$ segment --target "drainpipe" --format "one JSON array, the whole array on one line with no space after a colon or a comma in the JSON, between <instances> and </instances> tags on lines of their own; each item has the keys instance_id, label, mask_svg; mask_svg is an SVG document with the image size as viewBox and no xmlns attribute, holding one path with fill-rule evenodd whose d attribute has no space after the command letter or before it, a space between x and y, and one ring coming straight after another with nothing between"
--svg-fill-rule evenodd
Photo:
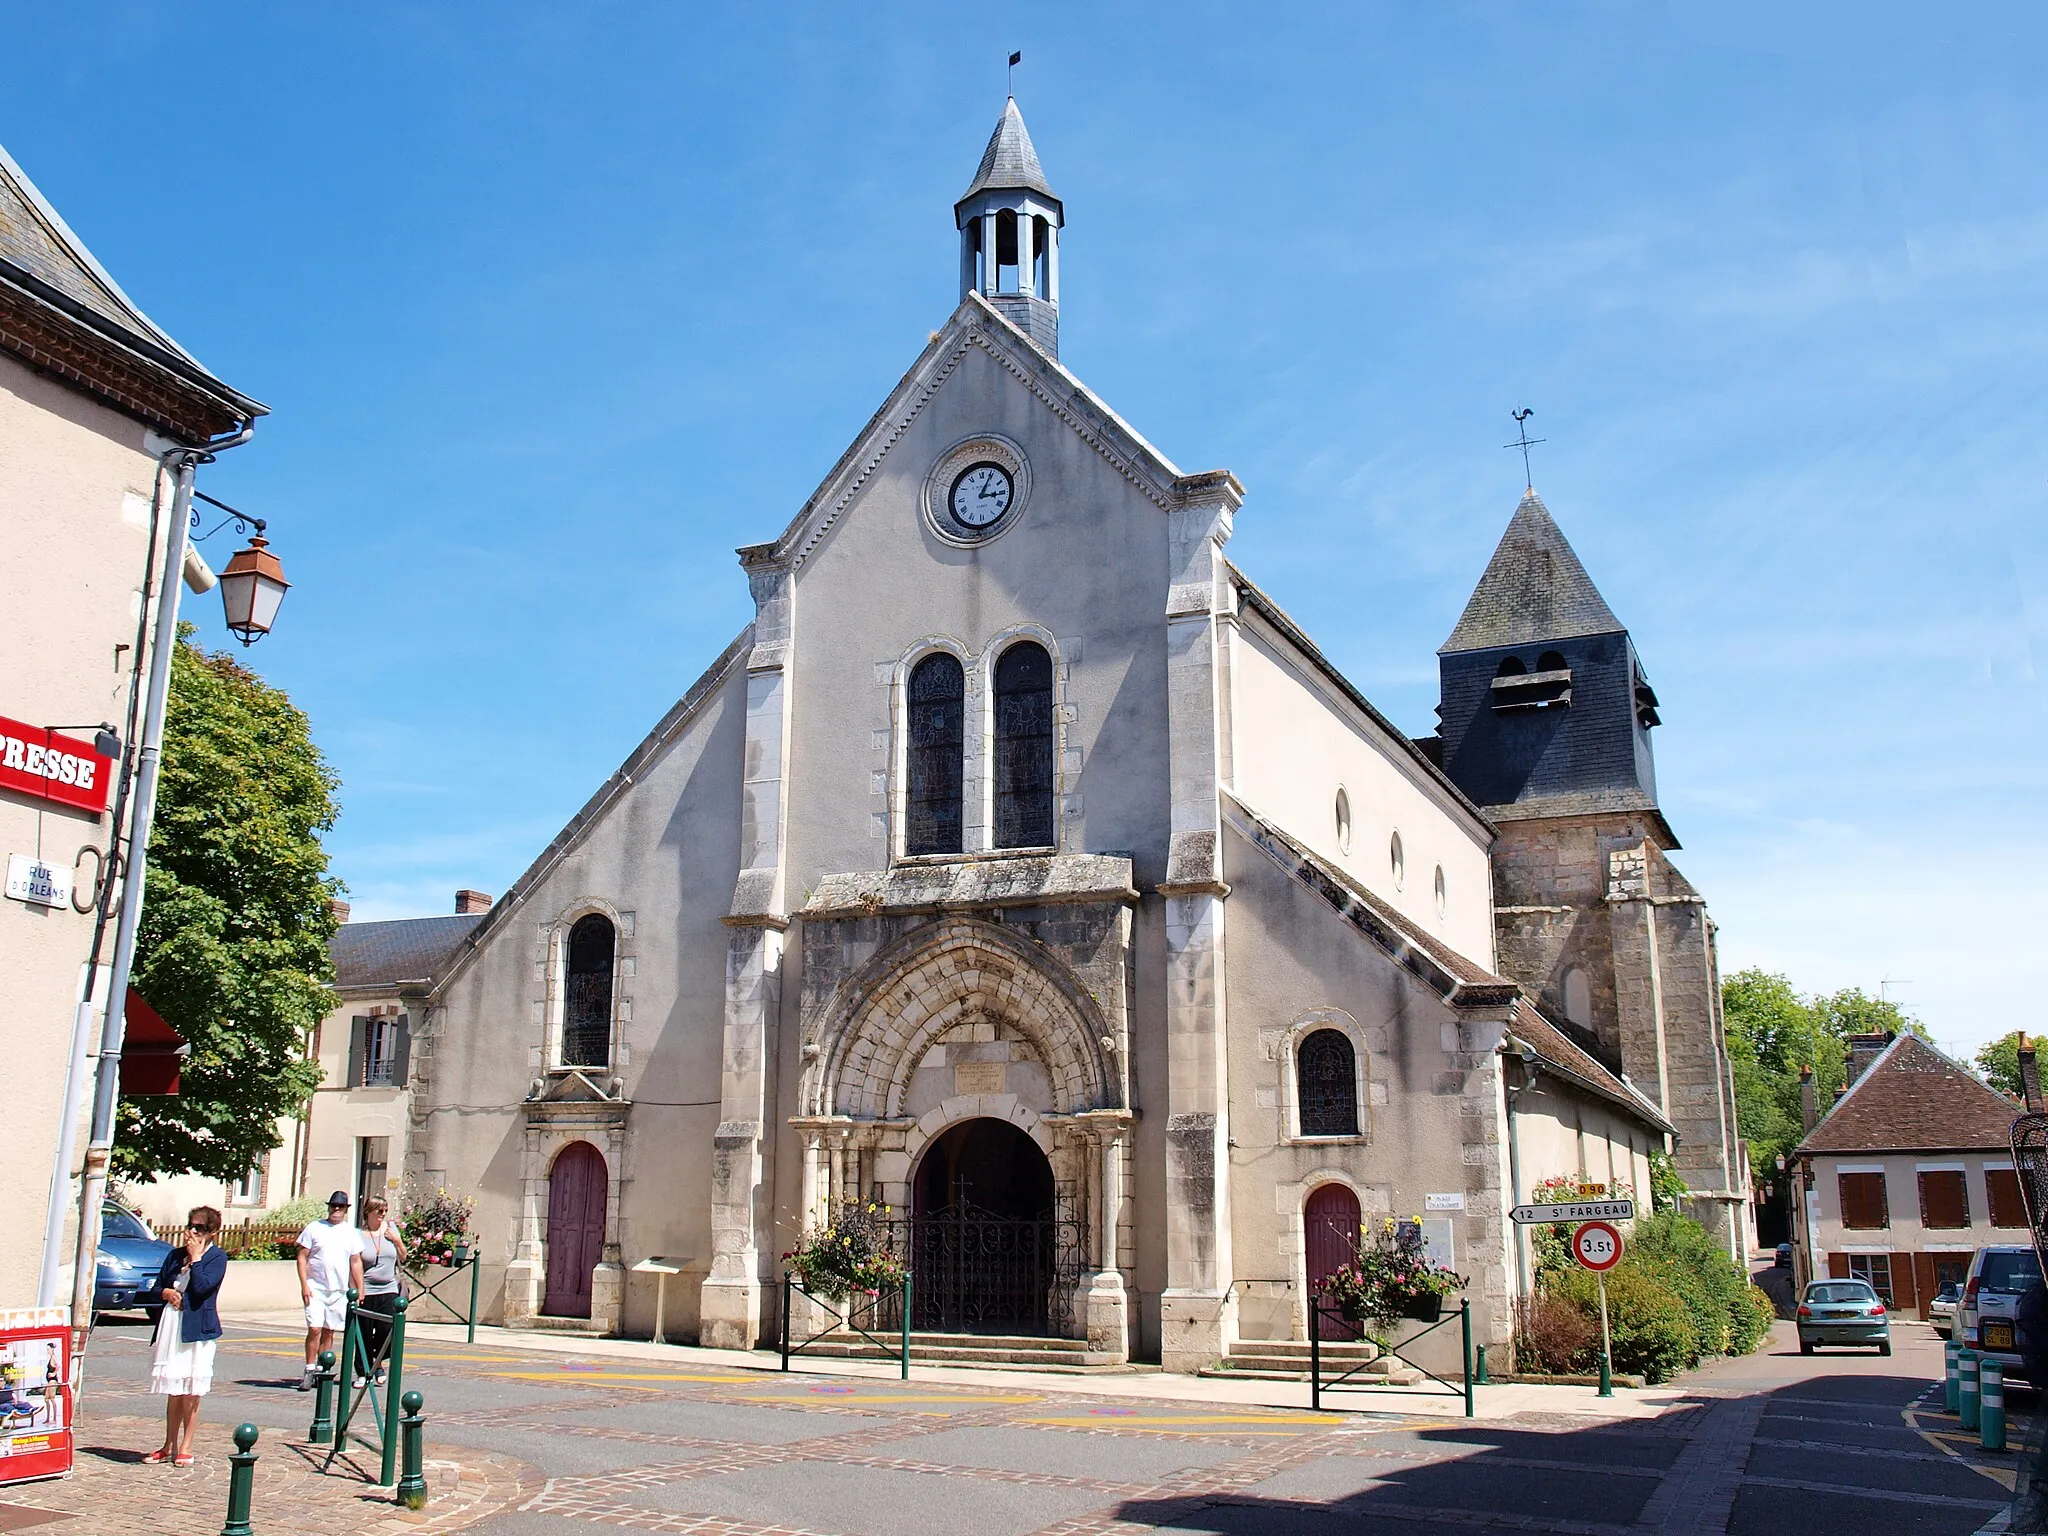
<instances>
[{"instance_id":1,"label":"drainpipe","mask_svg":"<svg viewBox=\"0 0 2048 1536\"><path fill-rule=\"evenodd\" d=\"M163 568L165 573L152 638L148 692L137 755L126 863L95 1084L91 1132L82 1173L73 1286L71 1326L74 1359L81 1359L93 1316L100 1220L112 1150L125 1029L124 1010L144 896L149 839L152 829L181 590L177 574L183 570L196 468L224 451L245 444L253 435L253 423L244 424L237 433L201 446L175 446L161 457L176 479Z\"/></svg>"},{"instance_id":2,"label":"drainpipe","mask_svg":"<svg viewBox=\"0 0 2048 1536\"><path fill-rule=\"evenodd\" d=\"M1517 1102L1521 1094L1534 1085L1538 1075L1537 1054L1533 1046L1518 1037L1507 1035L1501 1048L1502 1055L1518 1063L1522 1066L1521 1083L1512 1085L1503 1074L1510 1164L1511 1205L1523 1204L1523 1188L1520 1168ZM1513 1223L1514 1229L1519 1294L1525 1298L1532 1294L1533 1288L1529 1267L1526 1228L1520 1223Z\"/></svg>"}]
</instances>

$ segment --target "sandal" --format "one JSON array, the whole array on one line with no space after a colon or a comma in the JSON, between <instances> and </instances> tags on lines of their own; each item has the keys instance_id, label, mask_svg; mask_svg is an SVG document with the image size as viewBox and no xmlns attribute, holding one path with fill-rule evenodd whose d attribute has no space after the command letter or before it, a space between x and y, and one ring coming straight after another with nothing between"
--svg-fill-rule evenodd
<instances>
[{"instance_id":1,"label":"sandal","mask_svg":"<svg viewBox=\"0 0 2048 1536\"><path fill-rule=\"evenodd\" d=\"M194 1457L190 1454L182 1454L174 1457L172 1465L178 1468L191 1468L194 1464Z\"/></svg>"},{"instance_id":2,"label":"sandal","mask_svg":"<svg viewBox=\"0 0 2048 1536\"><path fill-rule=\"evenodd\" d=\"M171 1460L170 1453L162 1449L150 1452L141 1458L144 1465L161 1465Z\"/></svg>"}]
</instances>

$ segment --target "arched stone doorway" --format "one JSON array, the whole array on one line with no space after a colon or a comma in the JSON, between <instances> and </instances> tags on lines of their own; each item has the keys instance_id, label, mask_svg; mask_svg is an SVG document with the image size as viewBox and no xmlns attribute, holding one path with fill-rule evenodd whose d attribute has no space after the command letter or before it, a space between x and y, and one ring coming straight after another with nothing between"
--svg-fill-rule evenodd
<instances>
[{"instance_id":1,"label":"arched stone doorway","mask_svg":"<svg viewBox=\"0 0 2048 1536\"><path fill-rule=\"evenodd\" d=\"M1080 1234L1074 1223L1058 1221L1055 1174L1051 1162L1033 1138L1008 1121L979 1117L957 1122L927 1144L914 1171L910 1247L914 1323L920 1330L1042 1336L1063 1331L1079 1271Z\"/></svg>"},{"instance_id":2,"label":"arched stone doorway","mask_svg":"<svg viewBox=\"0 0 2048 1536\"><path fill-rule=\"evenodd\" d=\"M591 1143L576 1140L564 1148L552 1164L548 1182L545 1289L542 1311L549 1316L589 1318L592 1314L593 1276L603 1252L608 1179L605 1159Z\"/></svg>"},{"instance_id":3,"label":"arched stone doorway","mask_svg":"<svg viewBox=\"0 0 2048 1536\"><path fill-rule=\"evenodd\" d=\"M1332 1182L1318 1186L1308 1197L1303 1211L1307 1280L1310 1297L1320 1296L1329 1277L1342 1265L1356 1260L1361 1236L1362 1209L1355 1193L1343 1184ZM1339 1317L1324 1315L1318 1319L1318 1335L1325 1340L1355 1340L1363 1336L1360 1327Z\"/></svg>"}]
</instances>

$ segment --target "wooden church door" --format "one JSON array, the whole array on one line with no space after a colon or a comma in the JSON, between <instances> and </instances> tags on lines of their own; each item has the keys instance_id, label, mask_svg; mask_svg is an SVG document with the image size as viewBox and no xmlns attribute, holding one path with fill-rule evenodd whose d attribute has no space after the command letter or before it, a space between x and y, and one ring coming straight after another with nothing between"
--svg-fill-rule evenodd
<instances>
[{"instance_id":1,"label":"wooden church door","mask_svg":"<svg viewBox=\"0 0 2048 1536\"><path fill-rule=\"evenodd\" d=\"M546 1285L542 1312L550 1316L590 1317L592 1304L592 1274L603 1250L607 1193L607 1168L603 1156L588 1142L573 1142L558 1155L550 1172L546 1242Z\"/></svg>"},{"instance_id":2,"label":"wooden church door","mask_svg":"<svg viewBox=\"0 0 2048 1536\"><path fill-rule=\"evenodd\" d=\"M1341 1184L1327 1183L1312 1191L1304 1210L1307 1281L1311 1297L1322 1292L1325 1282L1340 1266L1355 1260L1361 1233L1361 1208L1355 1193ZM1327 1316L1319 1320L1320 1337L1326 1340L1354 1340L1360 1337L1360 1329L1339 1317Z\"/></svg>"}]
</instances>

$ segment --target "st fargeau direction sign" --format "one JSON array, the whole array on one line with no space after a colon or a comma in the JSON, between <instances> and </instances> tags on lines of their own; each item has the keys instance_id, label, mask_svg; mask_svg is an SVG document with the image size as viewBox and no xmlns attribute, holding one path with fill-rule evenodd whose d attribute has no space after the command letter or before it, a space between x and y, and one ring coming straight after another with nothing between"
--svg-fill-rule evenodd
<instances>
[{"instance_id":1,"label":"st fargeau direction sign","mask_svg":"<svg viewBox=\"0 0 2048 1536\"><path fill-rule=\"evenodd\" d=\"M1631 1198L1515 1206L1510 1213L1511 1220L1518 1224L1557 1224L1596 1221L1630 1221L1635 1219L1635 1206Z\"/></svg>"}]
</instances>

